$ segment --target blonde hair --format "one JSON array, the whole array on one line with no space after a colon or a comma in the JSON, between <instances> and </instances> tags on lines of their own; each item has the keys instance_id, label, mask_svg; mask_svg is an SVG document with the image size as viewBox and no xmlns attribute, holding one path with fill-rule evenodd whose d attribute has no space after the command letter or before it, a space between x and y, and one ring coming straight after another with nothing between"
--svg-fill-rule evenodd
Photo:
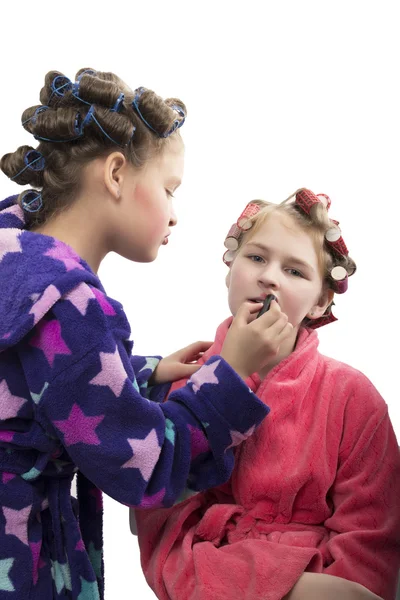
<instances>
[{"instance_id":1,"label":"blonde hair","mask_svg":"<svg viewBox=\"0 0 400 600\"><path fill-rule=\"evenodd\" d=\"M279 204L269 202L261 200L254 200L249 203L254 204L260 207L259 211L254 215L249 218L250 227L246 230L241 232L238 238L238 248L233 252L233 257L237 254L245 241L247 242L262 226L267 221L271 214L277 213L285 215L291 218L303 231L309 235L313 242L317 256L320 273L325 285L329 288L335 290L334 283L330 275L333 268L337 266L343 267L346 271L348 276L354 275L356 268L356 264L350 256L343 256L333 251L332 247L327 243L325 235L328 230L337 225L337 223L329 218L327 208L320 202L313 205L310 211L310 215L306 214L295 202L291 201L298 191Z\"/></svg>"}]
</instances>

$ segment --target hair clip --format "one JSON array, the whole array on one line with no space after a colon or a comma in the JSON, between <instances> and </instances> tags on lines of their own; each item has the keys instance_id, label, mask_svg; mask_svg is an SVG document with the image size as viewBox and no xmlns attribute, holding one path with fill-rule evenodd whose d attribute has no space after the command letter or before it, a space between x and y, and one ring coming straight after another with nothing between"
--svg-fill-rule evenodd
<instances>
[{"instance_id":1,"label":"hair clip","mask_svg":"<svg viewBox=\"0 0 400 600\"><path fill-rule=\"evenodd\" d=\"M119 112L123 104L125 97L124 93L121 93L118 97L114 105L110 110L112 112Z\"/></svg>"},{"instance_id":2,"label":"hair clip","mask_svg":"<svg viewBox=\"0 0 400 600\"><path fill-rule=\"evenodd\" d=\"M59 97L63 97L66 93L72 90L72 83L70 79L63 75L58 75L53 78L50 86L52 93L49 98L48 103L49 104L54 95Z\"/></svg>"},{"instance_id":3,"label":"hair clip","mask_svg":"<svg viewBox=\"0 0 400 600\"><path fill-rule=\"evenodd\" d=\"M45 158L39 151L31 149L25 154L24 159L25 167L22 169L15 175L10 179L13 181L26 170L29 169L33 171L38 172L43 171L45 167Z\"/></svg>"},{"instance_id":4,"label":"hair clip","mask_svg":"<svg viewBox=\"0 0 400 600\"><path fill-rule=\"evenodd\" d=\"M235 251L238 247L239 243L239 238L242 232L242 230L236 225L238 224L233 224L230 229L226 237L224 244L225 247L229 250Z\"/></svg>"},{"instance_id":5,"label":"hair clip","mask_svg":"<svg viewBox=\"0 0 400 600\"><path fill-rule=\"evenodd\" d=\"M341 294L347 291L348 287L348 274L346 270L343 266L338 265L333 267L330 273L331 279L332 277L333 283L332 288L336 293Z\"/></svg>"},{"instance_id":6,"label":"hair clip","mask_svg":"<svg viewBox=\"0 0 400 600\"><path fill-rule=\"evenodd\" d=\"M185 120L186 116L182 108L176 105L172 105L171 108L177 112L182 118L181 120L175 120L170 130L165 133L160 133L150 125L141 112L138 104L141 97L146 90L144 87L140 87L135 90L135 94L134 98L132 102L132 106L135 110L137 114L144 124L160 138L167 138L179 128L182 126Z\"/></svg>"},{"instance_id":7,"label":"hair clip","mask_svg":"<svg viewBox=\"0 0 400 600\"><path fill-rule=\"evenodd\" d=\"M235 252L231 250L226 250L223 256L223 261L229 268L235 256Z\"/></svg>"},{"instance_id":8,"label":"hair clip","mask_svg":"<svg viewBox=\"0 0 400 600\"><path fill-rule=\"evenodd\" d=\"M30 213L35 213L39 211L43 206L42 195L38 192L34 190L26 190L21 196L21 207L26 211Z\"/></svg>"},{"instance_id":9,"label":"hair clip","mask_svg":"<svg viewBox=\"0 0 400 600\"><path fill-rule=\"evenodd\" d=\"M252 217L256 215L260 210L260 206L257 204L249 202L239 217L237 221L237 226L242 230L246 231L252 227L252 220L251 222Z\"/></svg>"}]
</instances>

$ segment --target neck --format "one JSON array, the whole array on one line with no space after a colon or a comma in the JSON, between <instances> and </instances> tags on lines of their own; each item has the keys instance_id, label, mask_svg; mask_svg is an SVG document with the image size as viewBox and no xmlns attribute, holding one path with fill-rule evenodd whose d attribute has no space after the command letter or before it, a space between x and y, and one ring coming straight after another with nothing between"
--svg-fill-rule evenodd
<instances>
[{"instance_id":1,"label":"neck","mask_svg":"<svg viewBox=\"0 0 400 600\"><path fill-rule=\"evenodd\" d=\"M97 273L100 266L101 262L108 252L102 230L100 215L93 214L90 210L76 202L73 206L55 216L47 222L32 230L33 232L51 236L69 245L80 257L86 261L94 272Z\"/></svg>"}]
</instances>

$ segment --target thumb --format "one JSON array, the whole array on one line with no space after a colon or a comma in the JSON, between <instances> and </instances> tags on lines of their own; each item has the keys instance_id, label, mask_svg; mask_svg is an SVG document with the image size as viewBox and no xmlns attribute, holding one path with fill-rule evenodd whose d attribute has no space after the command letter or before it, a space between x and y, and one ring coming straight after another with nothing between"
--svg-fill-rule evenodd
<instances>
[{"instance_id":1,"label":"thumb","mask_svg":"<svg viewBox=\"0 0 400 600\"><path fill-rule=\"evenodd\" d=\"M239 308L235 316L234 320L239 324L245 325L250 323L253 319L253 315L261 310L262 306L262 303L256 303L248 301L242 304Z\"/></svg>"}]
</instances>

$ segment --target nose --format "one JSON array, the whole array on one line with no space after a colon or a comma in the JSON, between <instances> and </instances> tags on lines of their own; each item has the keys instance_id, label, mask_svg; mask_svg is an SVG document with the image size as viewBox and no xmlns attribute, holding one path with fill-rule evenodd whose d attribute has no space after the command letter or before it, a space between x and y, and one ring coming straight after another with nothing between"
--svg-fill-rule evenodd
<instances>
[{"instance_id":1,"label":"nose","mask_svg":"<svg viewBox=\"0 0 400 600\"><path fill-rule=\"evenodd\" d=\"M267 263L262 270L261 268L259 273L258 280L259 285L262 289L266 288L275 290L280 287L279 270L278 265L276 265L272 262Z\"/></svg>"},{"instance_id":2,"label":"nose","mask_svg":"<svg viewBox=\"0 0 400 600\"><path fill-rule=\"evenodd\" d=\"M171 206L170 218L169 225L171 227L175 226L177 223L177 217L174 208Z\"/></svg>"}]
</instances>

